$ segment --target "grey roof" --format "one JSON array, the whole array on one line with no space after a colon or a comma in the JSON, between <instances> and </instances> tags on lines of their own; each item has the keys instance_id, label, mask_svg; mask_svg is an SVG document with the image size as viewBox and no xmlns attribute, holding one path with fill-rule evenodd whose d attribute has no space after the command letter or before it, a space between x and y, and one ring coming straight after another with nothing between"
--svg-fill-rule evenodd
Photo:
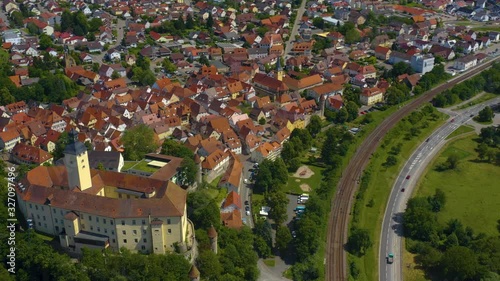
<instances>
[{"instance_id":1,"label":"grey roof","mask_svg":"<svg viewBox=\"0 0 500 281\"><path fill-rule=\"evenodd\" d=\"M117 172L119 165L121 156L120 152L112 151L90 151L88 155L89 163L90 167L93 169L97 169L99 163L103 163L102 164L106 170L116 170Z\"/></svg>"}]
</instances>

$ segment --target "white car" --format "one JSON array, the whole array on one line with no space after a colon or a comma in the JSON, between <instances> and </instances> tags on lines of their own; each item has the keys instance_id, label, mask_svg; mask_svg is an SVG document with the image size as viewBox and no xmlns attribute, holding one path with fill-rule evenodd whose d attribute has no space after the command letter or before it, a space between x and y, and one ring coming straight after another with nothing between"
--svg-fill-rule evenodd
<instances>
[{"instance_id":1,"label":"white car","mask_svg":"<svg viewBox=\"0 0 500 281\"><path fill-rule=\"evenodd\" d=\"M246 179L244 179L244 183L247 184L248 182L248 180Z\"/></svg>"},{"instance_id":2,"label":"white car","mask_svg":"<svg viewBox=\"0 0 500 281\"><path fill-rule=\"evenodd\" d=\"M248 216L250 216L250 211L248 209L246 212L247 217Z\"/></svg>"}]
</instances>

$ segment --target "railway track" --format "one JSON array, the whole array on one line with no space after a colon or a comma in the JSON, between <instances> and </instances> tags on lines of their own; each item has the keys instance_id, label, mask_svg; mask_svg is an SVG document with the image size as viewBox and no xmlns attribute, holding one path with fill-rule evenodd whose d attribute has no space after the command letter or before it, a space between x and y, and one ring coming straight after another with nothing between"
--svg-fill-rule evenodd
<instances>
[{"instance_id":1,"label":"railway track","mask_svg":"<svg viewBox=\"0 0 500 281\"><path fill-rule=\"evenodd\" d=\"M328 224L326 259L326 280L331 281L344 281L348 280L346 253L344 247L347 241L349 217L351 209L358 183L364 169L368 163L370 156L376 149L380 141L390 129L391 129L404 117L425 103L430 101L439 93L451 87L472 77L491 66L498 58L498 57L479 66L475 69L461 76L455 78L428 91L415 99L385 119L362 143L350 161L338 184L337 193L332 203L330 216Z\"/></svg>"}]
</instances>

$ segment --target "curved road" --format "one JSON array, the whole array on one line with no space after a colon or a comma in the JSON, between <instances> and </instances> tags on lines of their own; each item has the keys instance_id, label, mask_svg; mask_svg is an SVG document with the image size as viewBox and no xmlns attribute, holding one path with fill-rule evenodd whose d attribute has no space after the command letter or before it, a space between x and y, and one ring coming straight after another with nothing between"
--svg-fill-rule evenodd
<instances>
[{"instance_id":1,"label":"curved road","mask_svg":"<svg viewBox=\"0 0 500 281\"><path fill-rule=\"evenodd\" d=\"M500 102L500 97L455 113L452 116L447 122L433 132L429 138L418 147L407 161L396 180L393 186L389 200L387 204L380 237L379 258L379 281L394 281L403 280L403 265L402 258L403 252L402 237L403 233L402 218L403 213L406 208L407 201L411 198L411 194L414 187L425 168L444 145L447 141L446 138L461 125L467 122L481 110L486 106L492 105ZM386 258L389 253L394 253L394 259L393 264L387 264ZM402 192L403 187L405 191ZM409 179L406 178L410 175Z\"/></svg>"},{"instance_id":2,"label":"curved road","mask_svg":"<svg viewBox=\"0 0 500 281\"><path fill-rule=\"evenodd\" d=\"M346 256L344 246L347 240L349 217L352 203L357 187L357 181L361 176L363 170L367 164L370 156L378 146L380 141L390 129L394 127L398 121L425 103L430 101L439 93L454 86L458 83L468 79L491 66L498 58L496 58L481 65L477 66L472 70L454 78L421 95L385 119L362 143L349 163L338 184L337 193L333 201L328 226L326 257L326 280L333 281L344 281L348 279Z\"/></svg>"}]
</instances>

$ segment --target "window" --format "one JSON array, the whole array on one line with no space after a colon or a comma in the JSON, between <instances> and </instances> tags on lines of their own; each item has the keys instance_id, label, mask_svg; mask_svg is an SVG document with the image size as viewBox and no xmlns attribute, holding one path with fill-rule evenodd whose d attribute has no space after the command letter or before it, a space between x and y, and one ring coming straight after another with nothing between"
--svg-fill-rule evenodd
<instances>
[{"instance_id":1,"label":"window","mask_svg":"<svg viewBox=\"0 0 500 281\"><path fill-rule=\"evenodd\" d=\"M56 232L59 232L59 228L60 227L56 226L55 227Z\"/></svg>"},{"instance_id":2,"label":"window","mask_svg":"<svg viewBox=\"0 0 500 281\"><path fill-rule=\"evenodd\" d=\"M136 225L136 220L132 220L132 224L135 225Z\"/></svg>"},{"instance_id":3,"label":"window","mask_svg":"<svg viewBox=\"0 0 500 281\"><path fill-rule=\"evenodd\" d=\"M100 232L100 227L97 227L97 231Z\"/></svg>"},{"instance_id":4,"label":"window","mask_svg":"<svg viewBox=\"0 0 500 281\"><path fill-rule=\"evenodd\" d=\"M126 231L124 230L122 231L123 235L126 235Z\"/></svg>"},{"instance_id":5,"label":"window","mask_svg":"<svg viewBox=\"0 0 500 281\"><path fill-rule=\"evenodd\" d=\"M146 249L144 245L142 245L141 248L143 250L145 250Z\"/></svg>"},{"instance_id":6,"label":"window","mask_svg":"<svg viewBox=\"0 0 500 281\"><path fill-rule=\"evenodd\" d=\"M85 230L85 225L84 224L81 225L83 230L84 228Z\"/></svg>"},{"instance_id":7,"label":"window","mask_svg":"<svg viewBox=\"0 0 500 281\"><path fill-rule=\"evenodd\" d=\"M114 230L112 230L111 233L113 236L115 234Z\"/></svg>"},{"instance_id":8,"label":"window","mask_svg":"<svg viewBox=\"0 0 500 281\"><path fill-rule=\"evenodd\" d=\"M125 225L125 221L123 219L121 222L122 225Z\"/></svg>"},{"instance_id":9,"label":"window","mask_svg":"<svg viewBox=\"0 0 500 281\"><path fill-rule=\"evenodd\" d=\"M44 211L44 207L42 206L41 205L41 210Z\"/></svg>"},{"instance_id":10,"label":"window","mask_svg":"<svg viewBox=\"0 0 500 281\"><path fill-rule=\"evenodd\" d=\"M37 215L37 218L40 219L40 215Z\"/></svg>"},{"instance_id":11,"label":"window","mask_svg":"<svg viewBox=\"0 0 500 281\"><path fill-rule=\"evenodd\" d=\"M123 243L127 243L127 239L123 239Z\"/></svg>"},{"instance_id":12,"label":"window","mask_svg":"<svg viewBox=\"0 0 500 281\"><path fill-rule=\"evenodd\" d=\"M116 243L116 240L114 239L112 239L112 243Z\"/></svg>"},{"instance_id":13,"label":"window","mask_svg":"<svg viewBox=\"0 0 500 281\"><path fill-rule=\"evenodd\" d=\"M93 230L93 226L91 224L90 229L92 232Z\"/></svg>"},{"instance_id":14,"label":"window","mask_svg":"<svg viewBox=\"0 0 500 281\"><path fill-rule=\"evenodd\" d=\"M88 216L88 220L91 221L92 221L92 217L90 216Z\"/></svg>"},{"instance_id":15,"label":"window","mask_svg":"<svg viewBox=\"0 0 500 281\"><path fill-rule=\"evenodd\" d=\"M167 219L167 224L171 224L171 220L169 219Z\"/></svg>"},{"instance_id":16,"label":"window","mask_svg":"<svg viewBox=\"0 0 500 281\"><path fill-rule=\"evenodd\" d=\"M99 222L99 218L97 216L96 218L96 222Z\"/></svg>"},{"instance_id":17,"label":"window","mask_svg":"<svg viewBox=\"0 0 500 281\"><path fill-rule=\"evenodd\" d=\"M110 220L110 224L113 225L114 224L113 220Z\"/></svg>"},{"instance_id":18,"label":"window","mask_svg":"<svg viewBox=\"0 0 500 281\"><path fill-rule=\"evenodd\" d=\"M42 223L38 222L38 225L41 226L41 224Z\"/></svg>"},{"instance_id":19,"label":"window","mask_svg":"<svg viewBox=\"0 0 500 281\"><path fill-rule=\"evenodd\" d=\"M106 224L106 219L103 219L103 224Z\"/></svg>"},{"instance_id":20,"label":"window","mask_svg":"<svg viewBox=\"0 0 500 281\"><path fill-rule=\"evenodd\" d=\"M38 206L36 205L35 204L35 209L38 210Z\"/></svg>"},{"instance_id":21,"label":"window","mask_svg":"<svg viewBox=\"0 0 500 281\"><path fill-rule=\"evenodd\" d=\"M47 228L47 224L45 222L44 227Z\"/></svg>"},{"instance_id":22,"label":"window","mask_svg":"<svg viewBox=\"0 0 500 281\"><path fill-rule=\"evenodd\" d=\"M170 228L169 230L168 228L168 233L171 234L172 233Z\"/></svg>"},{"instance_id":23,"label":"window","mask_svg":"<svg viewBox=\"0 0 500 281\"><path fill-rule=\"evenodd\" d=\"M43 220L46 221L46 217L44 216L43 215Z\"/></svg>"},{"instance_id":24,"label":"window","mask_svg":"<svg viewBox=\"0 0 500 281\"><path fill-rule=\"evenodd\" d=\"M147 243L147 239L144 238L143 241L145 243Z\"/></svg>"},{"instance_id":25,"label":"window","mask_svg":"<svg viewBox=\"0 0 500 281\"><path fill-rule=\"evenodd\" d=\"M137 230L133 230L133 234L136 235L137 235Z\"/></svg>"},{"instance_id":26,"label":"window","mask_svg":"<svg viewBox=\"0 0 500 281\"><path fill-rule=\"evenodd\" d=\"M144 218L142 221L142 225L145 225L146 224L146 220Z\"/></svg>"},{"instance_id":27,"label":"window","mask_svg":"<svg viewBox=\"0 0 500 281\"><path fill-rule=\"evenodd\" d=\"M56 209L53 209L53 213L56 214Z\"/></svg>"},{"instance_id":28,"label":"window","mask_svg":"<svg viewBox=\"0 0 500 281\"><path fill-rule=\"evenodd\" d=\"M63 211L61 209L60 211L61 217L63 215Z\"/></svg>"},{"instance_id":29,"label":"window","mask_svg":"<svg viewBox=\"0 0 500 281\"><path fill-rule=\"evenodd\" d=\"M143 234L147 234L147 230L143 230Z\"/></svg>"},{"instance_id":30,"label":"window","mask_svg":"<svg viewBox=\"0 0 500 281\"><path fill-rule=\"evenodd\" d=\"M29 204L30 209L32 209L32 204Z\"/></svg>"},{"instance_id":31,"label":"window","mask_svg":"<svg viewBox=\"0 0 500 281\"><path fill-rule=\"evenodd\" d=\"M58 219L56 217L55 219L55 223L58 223Z\"/></svg>"},{"instance_id":32,"label":"window","mask_svg":"<svg viewBox=\"0 0 500 281\"><path fill-rule=\"evenodd\" d=\"M137 238L133 240L135 241L133 242L138 243L138 239Z\"/></svg>"},{"instance_id":33,"label":"window","mask_svg":"<svg viewBox=\"0 0 500 281\"><path fill-rule=\"evenodd\" d=\"M107 229L105 227L104 232L105 233L107 234Z\"/></svg>"}]
</instances>

